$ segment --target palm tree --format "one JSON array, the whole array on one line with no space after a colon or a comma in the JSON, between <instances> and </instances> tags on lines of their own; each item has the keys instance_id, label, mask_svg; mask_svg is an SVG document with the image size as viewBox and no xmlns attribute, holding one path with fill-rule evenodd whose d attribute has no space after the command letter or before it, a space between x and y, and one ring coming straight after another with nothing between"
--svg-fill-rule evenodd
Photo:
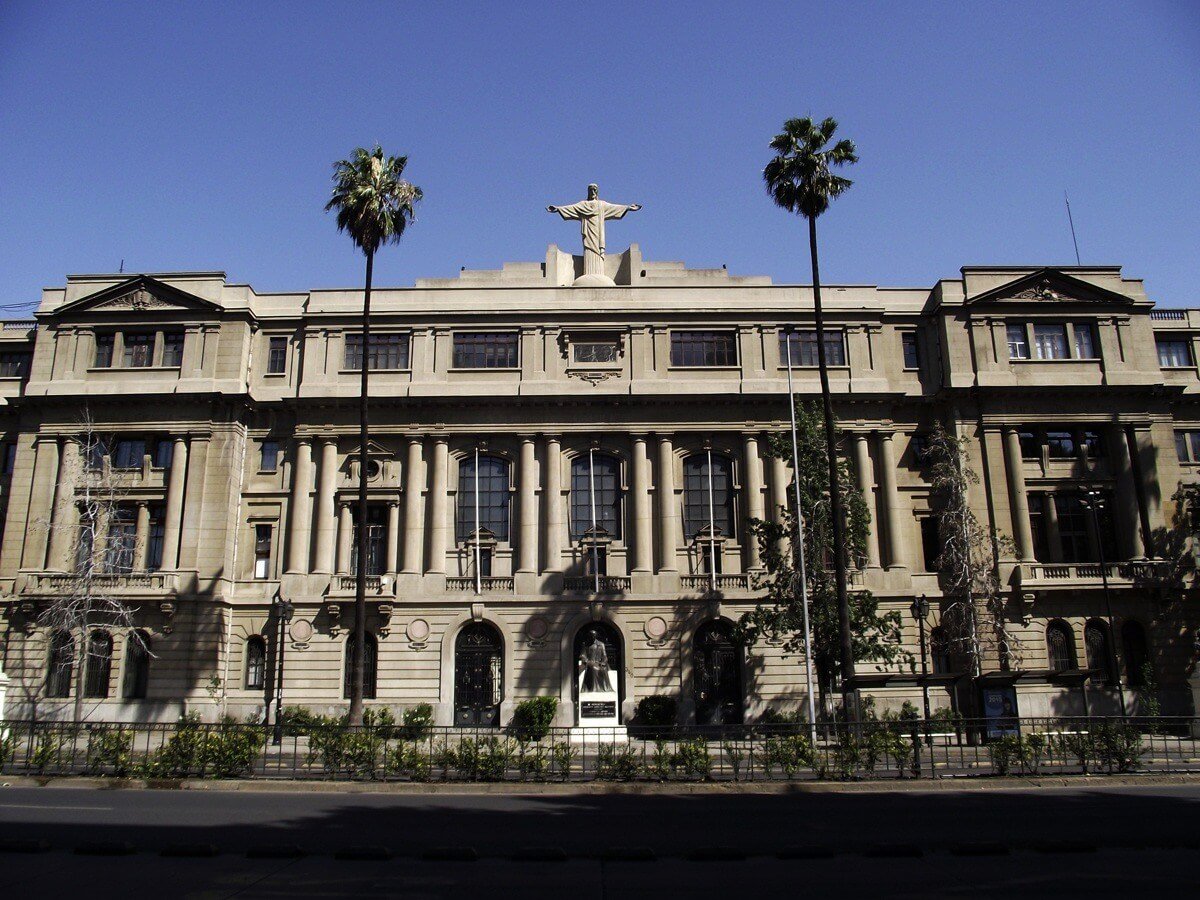
<instances>
[{"instance_id":1,"label":"palm tree","mask_svg":"<svg viewBox=\"0 0 1200 900\"><path fill-rule=\"evenodd\" d=\"M367 535L368 425L368 380L370 365L370 305L374 255L383 244L399 242L406 228L414 219L414 204L422 198L422 189L402 179L408 157L386 157L378 143L372 151L357 147L350 158L334 163L333 192L325 210L337 210L337 227L348 234L366 256L365 286L362 324L358 519L354 639L354 663L351 682L349 724L362 724L365 651Z\"/></svg>"},{"instance_id":2,"label":"palm tree","mask_svg":"<svg viewBox=\"0 0 1200 900\"><path fill-rule=\"evenodd\" d=\"M837 127L835 119L827 118L818 124L808 117L786 120L782 131L769 144L775 155L764 168L763 177L768 192L778 206L807 219L812 274L817 350L828 460L828 487L832 522L836 596L838 610L843 702L848 717L852 712L854 662L852 650L848 593L844 506L839 487L834 420L828 374L817 245L816 219L827 210L832 199L838 197L852 185L851 181L832 172L832 168L857 162L856 148L852 141L844 139L829 147Z\"/></svg>"}]
</instances>

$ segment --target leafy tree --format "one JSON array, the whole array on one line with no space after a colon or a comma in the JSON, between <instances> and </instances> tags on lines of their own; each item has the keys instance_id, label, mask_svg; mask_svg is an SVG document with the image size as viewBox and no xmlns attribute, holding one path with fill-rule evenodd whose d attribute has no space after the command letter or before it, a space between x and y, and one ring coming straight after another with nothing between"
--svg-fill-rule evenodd
<instances>
[{"instance_id":1,"label":"leafy tree","mask_svg":"<svg viewBox=\"0 0 1200 900\"><path fill-rule=\"evenodd\" d=\"M858 162L855 145L846 138L829 147L837 128L837 122L829 117L818 123L807 117L788 120L769 145L775 154L763 170L764 184L776 205L807 220L814 300L815 322L827 461L827 490L832 511L832 547L847 548L845 517L836 461L835 444L835 425L829 384L817 243L816 219L828 209L830 202L848 189L853 182L832 172L833 168ZM847 585L847 559L844 552L832 553L844 703L849 708L855 656L852 618Z\"/></svg>"},{"instance_id":2,"label":"leafy tree","mask_svg":"<svg viewBox=\"0 0 1200 900\"><path fill-rule=\"evenodd\" d=\"M993 653L1004 668L1019 659L1019 639L1008 629L1007 598L999 579L996 563L998 551L1010 543L1006 537L988 530L977 518L968 501L969 488L979 484L979 477L966 461L967 439L951 433L939 422L932 428L924 457L927 477L936 509L940 549L937 566L943 597L941 623L950 652L961 654L969 659L973 676L981 675L984 655Z\"/></svg>"},{"instance_id":3,"label":"leafy tree","mask_svg":"<svg viewBox=\"0 0 1200 900\"><path fill-rule=\"evenodd\" d=\"M835 574L829 568L838 539L833 526L832 506L826 480L829 463L820 407L815 403L796 400L799 469L797 473L803 522L804 574L809 598L812 653L824 707L836 690L841 652L838 593ZM781 521L751 519L748 530L758 540L766 573L756 580L755 588L767 591L764 600L739 620L740 637L751 645L761 639L782 640L787 653L803 652L803 609L798 590L796 555L797 524L791 491L788 505L781 510ZM901 612L880 613L878 600L866 589L848 592L849 632L853 661L911 662L911 656L901 645ZM847 519L839 540L847 558L863 560L871 517L866 502L856 486L847 460L839 459L833 464L840 493L845 499ZM765 448L768 456L791 461L790 436L772 435Z\"/></svg>"},{"instance_id":4,"label":"leafy tree","mask_svg":"<svg viewBox=\"0 0 1200 900\"><path fill-rule=\"evenodd\" d=\"M422 189L402 179L408 158L386 156L377 144L372 151L356 147L351 158L334 163L333 190L325 211L336 210L337 229L347 233L366 257L361 356L359 491L354 640L356 652L351 682L350 725L362 725L365 645L367 539L368 431L368 381L370 366L370 305L374 255L381 246L399 241L406 228L414 219L414 206L422 197Z\"/></svg>"}]
</instances>

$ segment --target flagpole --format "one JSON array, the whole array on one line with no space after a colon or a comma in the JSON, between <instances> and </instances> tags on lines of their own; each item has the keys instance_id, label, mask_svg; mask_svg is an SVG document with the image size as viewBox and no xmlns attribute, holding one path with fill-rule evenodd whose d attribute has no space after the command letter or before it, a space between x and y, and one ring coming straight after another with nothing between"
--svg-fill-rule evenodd
<instances>
[{"instance_id":1,"label":"flagpole","mask_svg":"<svg viewBox=\"0 0 1200 900\"><path fill-rule=\"evenodd\" d=\"M798 584L802 608L807 696L808 718L815 731L815 707L812 662L812 652L803 537L803 516L801 504L801 491L799 477L799 453L792 370L792 338L795 328L788 325L786 361L795 495L796 536L794 540Z\"/></svg>"}]
</instances>

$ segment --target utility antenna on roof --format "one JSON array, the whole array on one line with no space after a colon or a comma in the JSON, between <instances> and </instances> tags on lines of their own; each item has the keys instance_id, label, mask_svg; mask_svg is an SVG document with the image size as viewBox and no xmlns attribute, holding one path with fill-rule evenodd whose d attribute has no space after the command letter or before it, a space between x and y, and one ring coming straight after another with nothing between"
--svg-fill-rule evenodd
<instances>
[{"instance_id":1,"label":"utility antenna on roof","mask_svg":"<svg viewBox=\"0 0 1200 900\"><path fill-rule=\"evenodd\" d=\"M119 269L119 273L123 273L124 269L124 259L122 258L120 262Z\"/></svg>"},{"instance_id":2,"label":"utility antenna on roof","mask_svg":"<svg viewBox=\"0 0 1200 900\"><path fill-rule=\"evenodd\" d=\"M1068 195L1064 189L1064 197L1076 258L1077 266L1081 265L1078 245Z\"/></svg>"}]
</instances>

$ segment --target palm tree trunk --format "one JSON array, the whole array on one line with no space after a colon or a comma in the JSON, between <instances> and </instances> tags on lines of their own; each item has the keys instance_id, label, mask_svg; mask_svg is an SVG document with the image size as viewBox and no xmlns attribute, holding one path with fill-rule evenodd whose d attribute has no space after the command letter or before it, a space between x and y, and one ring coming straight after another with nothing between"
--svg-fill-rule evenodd
<instances>
[{"instance_id":1,"label":"palm tree trunk","mask_svg":"<svg viewBox=\"0 0 1200 900\"><path fill-rule=\"evenodd\" d=\"M373 251L366 252L366 268L362 331L359 473L358 521L355 597L354 647L354 663L351 679L351 693L348 719L349 725L361 725L363 720L363 703L365 662L366 576L367 552L368 430L368 390L369 380L370 304L373 270Z\"/></svg>"},{"instance_id":2,"label":"palm tree trunk","mask_svg":"<svg viewBox=\"0 0 1200 900\"><path fill-rule=\"evenodd\" d=\"M818 359L828 463L828 485L832 526L834 568L839 630L843 703L847 719L852 718L855 711L853 682L854 664L851 639L847 579L845 524L843 504L838 475L838 463L835 428L824 338L824 323L821 296L815 217L809 217L808 221Z\"/></svg>"}]
</instances>

